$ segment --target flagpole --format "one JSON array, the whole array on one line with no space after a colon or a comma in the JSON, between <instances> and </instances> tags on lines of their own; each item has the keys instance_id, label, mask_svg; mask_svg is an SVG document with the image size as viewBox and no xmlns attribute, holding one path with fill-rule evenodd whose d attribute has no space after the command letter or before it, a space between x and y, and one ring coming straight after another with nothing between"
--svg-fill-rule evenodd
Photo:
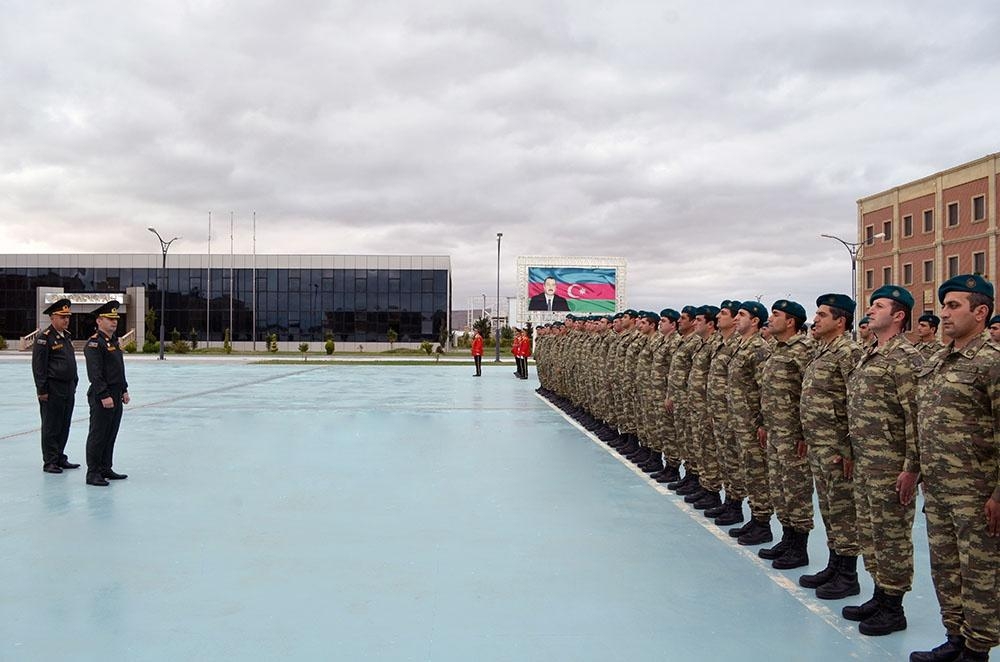
<instances>
[{"instance_id":1,"label":"flagpole","mask_svg":"<svg viewBox=\"0 0 1000 662\"><path fill-rule=\"evenodd\" d=\"M256 320L256 232L256 212L253 210L252 223L252 351L256 353L256 337L257 333Z\"/></svg>"},{"instance_id":2,"label":"flagpole","mask_svg":"<svg viewBox=\"0 0 1000 662\"><path fill-rule=\"evenodd\" d=\"M234 282L233 278L234 274L233 264L234 258L234 215L231 210L230 236L231 242L231 251L229 273L230 277L229 310L229 324L230 342L231 344L235 335L233 325L233 308L234 286Z\"/></svg>"},{"instance_id":3,"label":"flagpole","mask_svg":"<svg viewBox=\"0 0 1000 662\"><path fill-rule=\"evenodd\" d=\"M205 347L210 348L210 317L211 295L211 237L212 213L210 209L208 212L208 257L207 278L206 301L206 330Z\"/></svg>"}]
</instances>

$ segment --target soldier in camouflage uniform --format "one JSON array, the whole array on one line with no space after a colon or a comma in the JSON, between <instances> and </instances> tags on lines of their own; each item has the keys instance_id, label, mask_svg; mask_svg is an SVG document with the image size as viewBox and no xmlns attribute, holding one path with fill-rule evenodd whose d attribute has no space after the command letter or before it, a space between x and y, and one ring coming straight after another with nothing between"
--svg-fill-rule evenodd
<instances>
[{"instance_id":1,"label":"soldier in camouflage uniform","mask_svg":"<svg viewBox=\"0 0 1000 662\"><path fill-rule=\"evenodd\" d=\"M725 503L705 510L705 516L714 519L716 524L722 526L735 524L743 521L742 501L746 496L746 489L743 481L739 447L732 431L728 406L728 376L729 364L739 344L740 336L736 333L735 318L740 305L740 301L726 300L721 303L716 319L716 325L721 342L717 346L712 356L706 392L714 445L714 452L719 466L719 483L725 490Z\"/></svg>"},{"instance_id":2,"label":"soldier in camouflage uniform","mask_svg":"<svg viewBox=\"0 0 1000 662\"><path fill-rule=\"evenodd\" d=\"M630 401L634 396L634 375L627 371L628 348L637 338L640 332L634 327L638 315L637 311L630 309L623 312L619 321L621 330L618 336L613 356L609 355L611 362L611 378L614 403L613 415L623 443L615 445L619 453L626 457L642 450L637 437L630 428L631 422L629 418Z\"/></svg>"},{"instance_id":3,"label":"soldier in camouflage uniform","mask_svg":"<svg viewBox=\"0 0 1000 662\"><path fill-rule=\"evenodd\" d=\"M765 447L766 443L760 401L762 370L772 351L758 330L768 317L767 309L758 301L741 302L736 319L736 328L742 339L729 364L729 409L733 431L740 445L744 478L748 493L751 517L746 524L729 532L742 545L754 545L770 542L773 538L770 526L770 518L773 511L770 495Z\"/></svg>"},{"instance_id":4,"label":"soldier in camouflage uniform","mask_svg":"<svg viewBox=\"0 0 1000 662\"><path fill-rule=\"evenodd\" d=\"M695 332L694 326L696 307L689 305L682 309L678 324L678 329L681 336L680 343L673 354L668 375L667 410L673 415L675 438L679 455L685 466L685 474L683 479L666 484L669 489L688 491L689 486L692 490L697 486L698 468L689 451L690 438L689 419L686 406L687 400L687 383L694 353L701 344L702 340Z\"/></svg>"},{"instance_id":5,"label":"soldier in camouflage uniform","mask_svg":"<svg viewBox=\"0 0 1000 662\"><path fill-rule=\"evenodd\" d=\"M642 422L642 398L646 381L640 368L639 357L657 327L650 320L646 311L637 312L635 329L636 335L626 351L625 362L625 373L628 377L627 381L631 389L629 397L625 398L625 406L628 423L628 431L635 436L639 443L639 449L626 457L640 468L653 459L655 451L649 447L649 439L640 437L640 433L643 429Z\"/></svg>"},{"instance_id":6,"label":"soldier in camouflage uniform","mask_svg":"<svg viewBox=\"0 0 1000 662\"><path fill-rule=\"evenodd\" d=\"M1000 315L995 315L990 319L988 329L990 337L993 342L1000 343Z\"/></svg>"},{"instance_id":7,"label":"soldier in camouflage uniform","mask_svg":"<svg viewBox=\"0 0 1000 662\"><path fill-rule=\"evenodd\" d=\"M806 320L805 309L795 301L778 300L772 306L769 324L774 342L770 359L765 363L761 391L761 400L767 443L768 472L772 499L783 533L780 543L757 552L761 558L772 560L772 566L777 569L790 569L808 565L808 536L813 527L813 510L812 505L813 483L807 457L799 410L803 376L812 354L811 340L801 332Z\"/></svg>"},{"instance_id":8,"label":"soldier in camouflage uniform","mask_svg":"<svg viewBox=\"0 0 1000 662\"><path fill-rule=\"evenodd\" d=\"M666 409L669 369L673 354L681 340L676 328L681 314L672 309L663 309L660 313L659 333L663 340L653 352L651 377L655 393L653 407L656 430L664 460L664 469L651 475L658 483L668 483L680 480L679 470L681 459L677 448L673 414Z\"/></svg>"},{"instance_id":9,"label":"soldier in camouflage uniform","mask_svg":"<svg viewBox=\"0 0 1000 662\"><path fill-rule=\"evenodd\" d=\"M821 516L826 530L829 559L826 567L818 573L804 575L798 580L801 586L815 589L820 599L840 599L860 593L856 570L857 558L860 553L853 481L853 454L847 418L847 382L861 355L861 348L846 332L853 327L854 301L846 295L830 293L818 298L812 329L815 342L814 353L804 372L799 409L803 435L807 448L807 456L815 484Z\"/></svg>"},{"instance_id":10,"label":"soldier in camouflage uniform","mask_svg":"<svg viewBox=\"0 0 1000 662\"><path fill-rule=\"evenodd\" d=\"M857 342L864 348L872 344L876 340L869 326L869 317L866 315L859 320L858 327L858 335Z\"/></svg>"},{"instance_id":11,"label":"soldier in camouflage uniform","mask_svg":"<svg viewBox=\"0 0 1000 662\"><path fill-rule=\"evenodd\" d=\"M872 292L868 316L877 342L866 350L848 382L848 417L855 458L855 490L860 540L866 568L872 576L876 587L874 598L857 607L845 607L842 613L846 619L860 621L859 630L863 635L878 636L905 629L907 624L902 604L904 594L911 589L913 570L912 526L914 513L913 500L902 498L897 483L900 471L918 471L916 427L916 371L922 363L920 355L904 335L913 305L913 296L901 286L887 285Z\"/></svg>"},{"instance_id":12,"label":"soldier in camouflage uniform","mask_svg":"<svg viewBox=\"0 0 1000 662\"><path fill-rule=\"evenodd\" d=\"M915 330L917 338L914 345L925 361L925 362L944 346L937 340L936 336L940 323L940 317L927 313L920 316Z\"/></svg>"},{"instance_id":13,"label":"soldier in camouflage uniform","mask_svg":"<svg viewBox=\"0 0 1000 662\"><path fill-rule=\"evenodd\" d=\"M932 576L948 641L931 651L912 653L909 660L916 662L951 660L988 660L990 649L1000 644L1000 443L1000 347L983 332L993 310L994 288L979 275L961 275L945 282L938 290L944 334L951 342L919 371L918 419L920 467L922 473ZM900 476L901 487L910 496L917 476Z\"/></svg>"},{"instance_id":14,"label":"soldier in camouflage uniform","mask_svg":"<svg viewBox=\"0 0 1000 662\"><path fill-rule=\"evenodd\" d=\"M688 380L688 407L690 414L692 437L691 451L700 469L697 490L685 496L685 501L692 504L695 509L703 510L720 506L721 481L718 456L715 450L715 439L708 399L708 385L712 359L722 342L721 336L717 333L716 321L720 308L712 305L700 306L696 318L696 332L702 339L702 345L693 355L691 373Z\"/></svg>"},{"instance_id":15,"label":"soldier in camouflage uniform","mask_svg":"<svg viewBox=\"0 0 1000 662\"><path fill-rule=\"evenodd\" d=\"M659 331L660 315L647 311L644 316L650 328L647 342L640 353L637 366L636 380L640 387L640 439L650 449L651 455L649 459L641 468L648 473L653 474L662 471L664 467L662 459L663 448L659 425L659 412L663 407L663 401L665 397L665 379L661 384L657 384L654 374L654 359L658 350L667 341Z\"/></svg>"}]
</instances>

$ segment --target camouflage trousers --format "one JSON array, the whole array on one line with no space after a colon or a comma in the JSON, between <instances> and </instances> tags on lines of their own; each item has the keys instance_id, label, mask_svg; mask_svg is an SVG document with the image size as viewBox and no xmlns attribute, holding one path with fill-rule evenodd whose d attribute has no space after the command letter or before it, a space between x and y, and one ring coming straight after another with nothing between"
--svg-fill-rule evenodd
<instances>
[{"instance_id":1,"label":"camouflage trousers","mask_svg":"<svg viewBox=\"0 0 1000 662\"><path fill-rule=\"evenodd\" d=\"M686 463L687 470L691 472L691 459L688 450L689 428L689 421L686 407L683 403L674 401L675 406L673 414L675 437L675 445L677 456Z\"/></svg>"},{"instance_id":2,"label":"camouflage trousers","mask_svg":"<svg viewBox=\"0 0 1000 662\"><path fill-rule=\"evenodd\" d=\"M979 493L977 489L961 495L937 493L932 486L924 483L925 505L932 576L940 607L943 623L948 634L962 634L969 649L984 652L1000 644L1000 537L989 537L982 511L990 492Z\"/></svg>"},{"instance_id":3,"label":"camouflage trousers","mask_svg":"<svg viewBox=\"0 0 1000 662\"><path fill-rule=\"evenodd\" d=\"M687 470L700 475L701 465L699 435L703 414L689 404L684 407L684 420L682 444L682 455L685 459Z\"/></svg>"},{"instance_id":4,"label":"camouflage trousers","mask_svg":"<svg viewBox=\"0 0 1000 662\"><path fill-rule=\"evenodd\" d=\"M756 429L741 428L737 426L733 431L740 446L740 454L744 480L748 495L748 501L752 518L764 522L769 520L773 512L769 483L766 450L759 445Z\"/></svg>"},{"instance_id":5,"label":"camouflage trousers","mask_svg":"<svg viewBox=\"0 0 1000 662\"><path fill-rule=\"evenodd\" d=\"M668 412L665 408L661 407L662 411L660 419L661 441L664 456L666 462L673 466L679 466L682 458L680 452L676 427L676 417L674 412Z\"/></svg>"},{"instance_id":6,"label":"camouflage trousers","mask_svg":"<svg viewBox=\"0 0 1000 662\"><path fill-rule=\"evenodd\" d=\"M854 491L854 482L844 478L842 464L834 460L842 455L841 451L833 446L811 442L807 448L807 457L815 484L821 516L826 530L828 548L844 556L859 556L861 552L858 537L858 527Z\"/></svg>"},{"instance_id":7,"label":"camouflage trousers","mask_svg":"<svg viewBox=\"0 0 1000 662\"><path fill-rule=\"evenodd\" d=\"M900 595L912 590L913 560L912 529L915 508L913 501L908 505L899 504L899 496L895 489L898 474L867 470L860 462L855 469L854 481L860 546L866 568L878 585L891 595Z\"/></svg>"},{"instance_id":8,"label":"camouflage trousers","mask_svg":"<svg viewBox=\"0 0 1000 662\"><path fill-rule=\"evenodd\" d=\"M662 390L651 389L646 392L647 397L643 400L648 447L657 452L664 452L663 416L661 415L665 394Z\"/></svg>"},{"instance_id":9,"label":"camouflage trousers","mask_svg":"<svg viewBox=\"0 0 1000 662\"><path fill-rule=\"evenodd\" d=\"M726 493L726 499L741 500L746 497L746 491L740 459L740 453L736 440L729 427L727 417L716 415L713 409L713 423L712 428L715 445L715 452L719 467L719 480Z\"/></svg>"},{"instance_id":10,"label":"camouflage trousers","mask_svg":"<svg viewBox=\"0 0 1000 662\"><path fill-rule=\"evenodd\" d=\"M769 483L771 488L771 496L777 517L782 526L791 527L800 532L813 530L814 524L812 499L813 489L813 481L807 457L799 457L797 451L797 441L789 435L769 431L767 452Z\"/></svg>"},{"instance_id":11,"label":"camouflage trousers","mask_svg":"<svg viewBox=\"0 0 1000 662\"><path fill-rule=\"evenodd\" d=\"M700 418L696 420L695 435L695 443L697 447L699 472L699 483L701 487L707 490L718 492L722 490L722 482L719 459L716 445L713 420L710 414L706 411L700 414Z\"/></svg>"}]
</instances>

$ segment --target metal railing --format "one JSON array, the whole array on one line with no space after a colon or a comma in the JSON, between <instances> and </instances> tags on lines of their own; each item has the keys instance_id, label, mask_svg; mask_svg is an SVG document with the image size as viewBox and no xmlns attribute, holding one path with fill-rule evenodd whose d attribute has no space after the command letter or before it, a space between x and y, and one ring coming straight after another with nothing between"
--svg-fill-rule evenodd
<instances>
[{"instance_id":1,"label":"metal railing","mask_svg":"<svg viewBox=\"0 0 1000 662\"><path fill-rule=\"evenodd\" d=\"M40 326L36 330L29 334L20 338L19 343L19 351L26 351L31 348L42 329Z\"/></svg>"}]
</instances>

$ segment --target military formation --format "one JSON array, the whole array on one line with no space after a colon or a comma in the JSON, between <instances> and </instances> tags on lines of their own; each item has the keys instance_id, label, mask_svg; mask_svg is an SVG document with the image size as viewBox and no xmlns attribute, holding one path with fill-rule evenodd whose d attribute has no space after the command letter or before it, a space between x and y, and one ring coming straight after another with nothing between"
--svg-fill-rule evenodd
<instances>
[{"instance_id":1,"label":"military formation","mask_svg":"<svg viewBox=\"0 0 1000 662\"><path fill-rule=\"evenodd\" d=\"M887 285L873 292L853 340L855 302L845 294L824 294L816 300L811 326L802 304L782 299L767 307L756 301L733 301L654 312L629 310L607 316L575 316L539 328L534 352L540 384L538 391L613 449L686 501L745 546L762 546L757 554L782 571L808 566L815 491L829 554L824 568L797 579L820 599L833 600L859 595L858 557L876 586L870 600L843 608L842 615L867 636L887 635L907 628L903 603L914 574L912 534L917 490L923 492L933 578L947 641L931 650L912 652L910 661L988 660L990 649L1000 644L1000 316L993 317L994 288L974 273L951 278L939 288L940 316L923 314L911 331L914 296L902 286ZM776 519L782 535L775 544L771 520Z\"/></svg>"},{"instance_id":2,"label":"military formation","mask_svg":"<svg viewBox=\"0 0 1000 662\"><path fill-rule=\"evenodd\" d=\"M117 336L119 301L111 300L93 311L97 330L86 342L84 350L89 386L87 395L90 412L90 423L86 446L86 484L94 486L109 486L108 480L124 480L127 476L112 469L114 448L122 418L123 406L130 401L122 351ZM68 328L73 309L69 299L60 299L42 312L50 317L50 325L38 335L33 347L32 366L41 420L41 443L44 473L61 474L65 470L79 468L79 464L70 462L65 452L73 412L78 381L75 353Z\"/></svg>"}]
</instances>

